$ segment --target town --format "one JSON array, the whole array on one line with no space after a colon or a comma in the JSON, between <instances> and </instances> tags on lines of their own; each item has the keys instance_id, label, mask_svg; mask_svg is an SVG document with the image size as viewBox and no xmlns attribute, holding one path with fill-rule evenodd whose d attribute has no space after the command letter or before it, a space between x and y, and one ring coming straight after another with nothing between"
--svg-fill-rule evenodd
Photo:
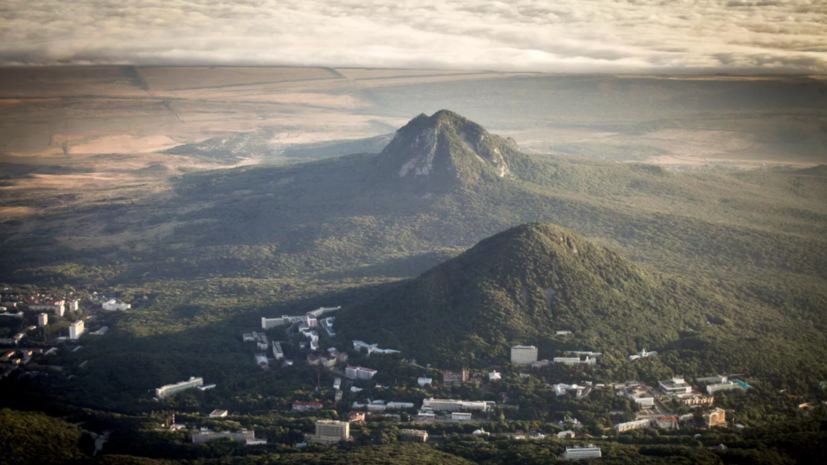
<instances>
[{"instance_id":1,"label":"town","mask_svg":"<svg viewBox=\"0 0 827 465\"><path fill-rule=\"evenodd\" d=\"M739 431L747 427L738 421L739 410L717 405L722 395L731 401L753 389L741 375L708 374L690 379L679 376L647 381L633 380L588 379L599 368L608 354L577 346L574 333L560 329L553 336L575 347L548 352L548 358L540 358L541 346L517 345L510 347L507 359L494 360L490 367L435 367L417 364L416 354L362 340L343 340L335 330L337 307L321 307L300 315L261 319L260 327L239 335L238 344L250 352L248 363L263 371L289 375L293 371L316 370L312 390L299 392L284 409L284 414L313 419L312 425L288 444L296 447L329 446L352 441L375 441L379 430L399 441L438 444L458 434L485 440L539 441L549 439L564 443L560 459L602 458L605 447L623 436L649 431L667 434L702 436L704 432L719 429ZM4 293L1 312L6 332L1 364L4 378L21 369L21 376L61 375L66 367L81 371L89 362L85 360L71 368L48 362L59 351L82 352L84 341L105 336L112 319L132 309L128 303L93 293L75 296ZM187 392L211 393L221 382L194 372L186 379L171 380L148 394L165 413L156 430L186 434L193 445L223 440L246 446L266 446L273 436L240 423L237 414L219 405L200 416L180 410L176 398ZM523 396L530 394L560 408L554 418L538 423L525 420L532 417ZM611 357L629 366L655 360L663 354L643 349L635 354ZM801 402L800 409L804 413L818 402ZM391 378L382 374L389 369L397 373ZM579 405L581 416L571 406Z\"/></svg>"},{"instance_id":2,"label":"town","mask_svg":"<svg viewBox=\"0 0 827 465\"><path fill-rule=\"evenodd\" d=\"M745 426L737 422L738 412L715 405L716 395L744 393L752 387L740 379L718 374L687 380L681 376L658 380L656 384L630 380L596 382L582 379L582 369L599 365L604 353L587 350L562 350L549 359L539 359L539 347L531 345L511 346L509 359L486 370L465 368L441 369L416 364L415 355L361 340L352 340L344 347L331 345L336 335L334 314L342 307L321 307L301 315L261 319L261 328L241 335L241 343L252 349L250 362L265 370L293 370L302 365L322 369L311 396L294 400L289 409L296 414L314 415L324 412L337 412L334 416L315 420L313 431L306 431L295 446L328 445L355 440L362 424L390 424L399 441L427 443L443 441L445 428L470 427L467 434L486 440L501 437L517 440L541 440L549 437L569 442L560 458L571 460L602 457L600 442L640 430L651 429L665 433L683 431L700 432L717 428L741 430ZM528 385L562 399L586 400L592 397L606 398L611 405L624 407L603 411L611 426L596 426L568 414L538 430L507 432L486 431L485 425L519 418L520 405L503 390L513 383ZM186 426L167 422L162 428L191 431L194 444L226 437L248 445L267 443L252 430L211 430L201 425L198 419L189 417ZM198 376L156 389L156 401L190 389L204 390L214 388ZM406 382L379 382L380 371L394 359L417 375ZM626 358L626 364L657 357L658 352L643 350ZM549 374L555 367L568 371L573 379L550 383ZM217 409L205 416L211 419L233 418L227 410ZM328 386L322 386L322 373L333 382ZM559 331L556 336L566 338L573 334L569 331ZM498 400L484 399L494 393ZM464 392L469 398L455 395Z\"/></svg>"}]
</instances>

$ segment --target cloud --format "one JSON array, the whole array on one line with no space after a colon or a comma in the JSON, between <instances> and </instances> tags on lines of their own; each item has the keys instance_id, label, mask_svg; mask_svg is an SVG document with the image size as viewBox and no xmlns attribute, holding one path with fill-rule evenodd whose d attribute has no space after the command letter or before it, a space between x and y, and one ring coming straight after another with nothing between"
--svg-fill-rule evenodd
<instances>
[{"instance_id":1,"label":"cloud","mask_svg":"<svg viewBox=\"0 0 827 465\"><path fill-rule=\"evenodd\" d=\"M557 72L796 72L827 73L827 3L819 0L755 1L701 0L521 0L494 2L478 0L329 0L147 0L27 0L0 3L0 65L103 64L182 65L277 65L488 69Z\"/></svg>"}]
</instances>

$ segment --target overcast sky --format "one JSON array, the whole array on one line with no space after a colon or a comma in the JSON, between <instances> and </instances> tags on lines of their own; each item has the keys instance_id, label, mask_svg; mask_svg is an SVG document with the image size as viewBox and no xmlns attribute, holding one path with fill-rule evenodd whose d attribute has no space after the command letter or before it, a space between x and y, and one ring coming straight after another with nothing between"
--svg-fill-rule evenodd
<instances>
[{"instance_id":1,"label":"overcast sky","mask_svg":"<svg viewBox=\"0 0 827 465\"><path fill-rule=\"evenodd\" d=\"M0 0L0 65L88 64L219 65L295 65L348 67L460 68L560 72L827 72L827 0L732 1L720 0L523 0L500 2L473 0L416 0L412 1L346 0L240 0L236 1L202 0Z\"/></svg>"}]
</instances>

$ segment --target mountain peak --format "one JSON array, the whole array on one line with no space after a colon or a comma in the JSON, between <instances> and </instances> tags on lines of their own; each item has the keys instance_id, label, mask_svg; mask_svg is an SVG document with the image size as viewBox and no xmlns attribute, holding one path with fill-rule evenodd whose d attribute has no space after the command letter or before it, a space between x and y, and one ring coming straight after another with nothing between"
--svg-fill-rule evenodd
<instances>
[{"instance_id":1,"label":"mountain peak","mask_svg":"<svg viewBox=\"0 0 827 465\"><path fill-rule=\"evenodd\" d=\"M703 322L702 310L712 305L692 290L675 284L666 287L621 257L568 229L549 223L533 223L518 226L483 240L469 250L386 293L346 309L337 322L350 338L370 337L379 342L416 353L418 359L430 361L455 361L470 354L504 356L509 345L525 343L547 345L555 330L567 329L590 341L589 349L598 350L602 348L598 341L611 337L631 349L640 344L657 347L676 337L679 329L690 321ZM676 314L663 310L672 308L678 295L686 307Z\"/></svg>"},{"instance_id":2,"label":"mountain peak","mask_svg":"<svg viewBox=\"0 0 827 465\"><path fill-rule=\"evenodd\" d=\"M441 110L429 116L420 114L398 130L395 136L378 157L377 164L380 176L387 181L391 181L422 192L443 193L460 186L498 180L511 175L510 161L523 155L518 150L514 142L489 133L480 125L449 110Z\"/></svg>"}]
</instances>

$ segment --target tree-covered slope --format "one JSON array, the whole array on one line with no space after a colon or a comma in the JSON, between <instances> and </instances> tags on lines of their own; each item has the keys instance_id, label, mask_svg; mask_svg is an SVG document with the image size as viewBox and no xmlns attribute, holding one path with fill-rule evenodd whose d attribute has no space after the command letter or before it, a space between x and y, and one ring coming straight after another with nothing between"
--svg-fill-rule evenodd
<instances>
[{"instance_id":1,"label":"tree-covered slope","mask_svg":"<svg viewBox=\"0 0 827 465\"><path fill-rule=\"evenodd\" d=\"M337 322L351 336L399 346L425 360L452 360L472 352L503 354L508 344L536 342L559 330L572 330L580 336L624 342L624 346L661 346L679 337L680 331L703 329L709 318L730 318L733 309L684 285L654 278L611 251L596 245L572 231L549 223L535 223L516 227L482 241L471 249L391 291L345 310Z\"/></svg>"}]
</instances>

